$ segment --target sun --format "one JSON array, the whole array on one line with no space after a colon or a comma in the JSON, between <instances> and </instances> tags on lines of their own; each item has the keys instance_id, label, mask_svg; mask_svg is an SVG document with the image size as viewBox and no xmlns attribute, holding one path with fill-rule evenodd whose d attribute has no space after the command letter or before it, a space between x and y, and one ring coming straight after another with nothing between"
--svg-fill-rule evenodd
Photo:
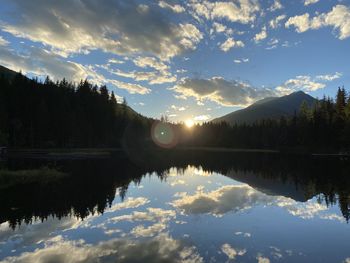
<instances>
[{"instance_id":1,"label":"sun","mask_svg":"<svg viewBox=\"0 0 350 263\"><path fill-rule=\"evenodd\" d=\"M188 118L185 122L185 124L188 128L192 128L194 125L195 124L193 120L189 119Z\"/></svg>"}]
</instances>

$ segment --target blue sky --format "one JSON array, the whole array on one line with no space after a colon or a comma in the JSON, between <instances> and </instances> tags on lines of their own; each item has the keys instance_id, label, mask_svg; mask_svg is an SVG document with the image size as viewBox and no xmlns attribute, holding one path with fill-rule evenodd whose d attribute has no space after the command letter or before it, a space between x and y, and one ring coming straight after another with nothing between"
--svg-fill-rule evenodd
<instances>
[{"instance_id":1,"label":"blue sky","mask_svg":"<svg viewBox=\"0 0 350 263\"><path fill-rule=\"evenodd\" d=\"M35 0L28 1L16 0L0 0L0 64L15 70L20 70L29 76L50 76L54 79L66 78L75 81L87 78L98 84L105 84L119 96L124 97L133 108L144 115L157 118L163 114L173 121L192 119L198 122L206 121L246 106L264 97L285 95L301 89L313 96L320 97L324 94L334 96L338 86L347 86L350 81L350 0L269 0L224 0L220 1L198 0L181 1L171 0L138 1L96 0L57 1Z\"/></svg>"}]
</instances>

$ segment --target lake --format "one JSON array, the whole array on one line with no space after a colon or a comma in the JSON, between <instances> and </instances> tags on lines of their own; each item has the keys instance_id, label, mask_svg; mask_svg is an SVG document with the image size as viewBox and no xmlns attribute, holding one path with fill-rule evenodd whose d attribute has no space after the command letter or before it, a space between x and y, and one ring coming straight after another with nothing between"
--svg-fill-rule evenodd
<instances>
[{"instance_id":1,"label":"lake","mask_svg":"<svg viewBox=\"0 0 350 263\"><path fill-rule=\"evenodd\" d=\"M115 156L109 159L73 160L7 160L1 164L11 169L25 169L48 165L67 172L71 175L58 183L42 185L38 184L18 186L0 191L0 262L350 262L350 227L347 222L350 217L350 161L332 158L277 154L251 153L201 153L193 151L173 154L164 153L156 157L141 158L135 153L130 153L126 156Z\"/></svg>"}]
</instances>

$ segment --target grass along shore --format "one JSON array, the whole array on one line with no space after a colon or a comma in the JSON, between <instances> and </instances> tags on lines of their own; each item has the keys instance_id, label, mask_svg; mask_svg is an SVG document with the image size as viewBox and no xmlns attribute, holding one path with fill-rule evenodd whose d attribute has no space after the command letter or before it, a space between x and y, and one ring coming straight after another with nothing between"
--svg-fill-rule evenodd
<instances>
[{"instance_id":1,"label":"grass along shore","mask_svg":"<svg viewBox=\"0 0 350 263\"><path fill-rule=\"evenodd\" d=\"M55 169L46 167L42 167L42 168L30 170L16 170L0 169L0 189L10 188L10 187L18 185L34 184L40 184L42 185L56 182L69 175L59 171Z\"/></svg>"}]
</instances>

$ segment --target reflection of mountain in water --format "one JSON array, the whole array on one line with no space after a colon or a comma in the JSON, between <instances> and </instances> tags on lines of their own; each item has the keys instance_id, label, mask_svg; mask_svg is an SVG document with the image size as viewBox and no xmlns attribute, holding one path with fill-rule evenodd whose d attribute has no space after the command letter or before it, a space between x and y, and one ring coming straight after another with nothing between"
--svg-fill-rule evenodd
<instances>
[{"instance_id":1,"label":"reflection of mountain in water","mask_svg":"<svg viewBox=\"0 0 350 263\"><path fill-rule=\"evenodd\" d=\"M298 186L293 182L289 180L287 181L282 181L280 177L272 178L267 178L263 177L258 174L251 172L246 172L244 173L240 172L230 171L225 175L233 179L247 184L255 189L268 195L275 196L283 196L291 198L295 201L304 202L313 197L312 195L307 195L306 189L305 189L303 184Z\"/></svg>"},{"instance_id":2,"label":"reflection of mountain in water","mask_svg":"<svg viewBox=\"0 0 350 263\"><path fill-rule=\"evenodd\" d=\"M40 185L20 186L0 192L0 222L9 221L11 226L15 227L23 222L31 223L34 218L44 220L50 216L61 218L65 216L84 218L91 214L104 212L107 207L111 205L117 192L124 199L130 182L139 183L145 174L155 172L162 180L166 180L167 171L172 167L176 167L180 173L190 165L199 167L208 172L216 172L245 183L262 192L271 195L280 195L292 198L297 201L305 201L317 195L321 201L329 205L338 204L345 218L349 219L350 190L349 163L336 160L323 160L302 156L288 156L276 154L234 153L215 153L187 151L183 152L167 151L161 153L140 155L118 156L111 159L97 160L91 160L59 161L52 163L37 161L9 160L7 165L11 169L18 169L39 167L45 165L54 166L71 174L71 176L54 185Z\"/></svg>"}]
</instances>

